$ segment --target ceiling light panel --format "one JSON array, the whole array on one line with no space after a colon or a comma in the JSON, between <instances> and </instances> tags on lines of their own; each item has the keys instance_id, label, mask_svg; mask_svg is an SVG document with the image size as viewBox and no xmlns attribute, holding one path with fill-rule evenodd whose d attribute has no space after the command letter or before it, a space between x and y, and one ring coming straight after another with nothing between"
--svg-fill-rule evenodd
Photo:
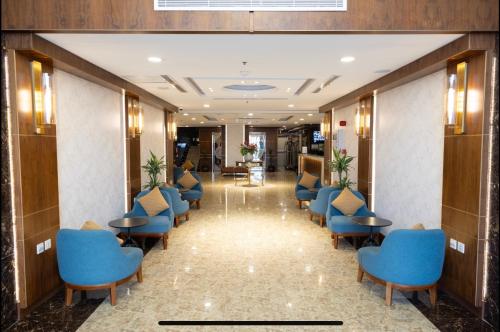
<instances>
[{"instance_id":1,"label":"ceiling light panel","mask_svg":"<svg viewBox=\"0 0 500 332\"><path fill-rule=\"evenodd\" d=\"M161 75L162 78L170 84L176 89L180 92L182 93L186 93L187 91L181 86L173 79L169 76L167 75Z\"/></svg>"}]
</instances>

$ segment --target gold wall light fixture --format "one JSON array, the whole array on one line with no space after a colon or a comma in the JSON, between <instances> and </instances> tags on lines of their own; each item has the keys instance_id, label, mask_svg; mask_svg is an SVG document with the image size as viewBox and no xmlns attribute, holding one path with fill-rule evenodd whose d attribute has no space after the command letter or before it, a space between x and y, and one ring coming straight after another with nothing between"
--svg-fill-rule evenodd
<instances>
[{"instance_id":1,"label":"gold wall light fixture","mask_svg":"<svg viewBox=\"0 0 500 332\"><path fill-rule=\"evenodd\" d=\"M34 60L31 63L31 83L32 105L33 124L34 132L37 134L45 134L51 125L55 124L52 78L52 74L44 70L41 62Z\"/></svg>"},{"instance_id":2,"label":"gold wall light fixture","mask_svg":"<svg viewBox=\"0 0 500 332\"><path fill-rule=\"evenodd\" d=\"M357 136L362 136L360 137L365 138L365 125L366 115L365 106L365 102L363 101L356 107L355 116L355 131Z\"/></svg>"},{"instance_id":3,"label":"gold wall light fixture","mask_svg":"<svg viewBox=\"0 0 500 332\"><path fill-rule=\"evenodd\" d=\"M133 139L134 137L139 136L143 133L144 121L144 112L142 107L139 103L139 100L134 98L129 97L128 102L128 127L130 135Z\"/></svg>"},{"instance_id":4,"label":"gold wall light fixture","mask_svg":"<svg viewBox=\"0 0 500 332\"><path fill-rule=\"evenodd\" d=\"M449 75L448 80L446 119L446 125L453 127L454 134L463 134L465 131L465 119L467 108L467 62L464 61L457 64L456 67L456 72Z\"/></svg>"}]
</instances>

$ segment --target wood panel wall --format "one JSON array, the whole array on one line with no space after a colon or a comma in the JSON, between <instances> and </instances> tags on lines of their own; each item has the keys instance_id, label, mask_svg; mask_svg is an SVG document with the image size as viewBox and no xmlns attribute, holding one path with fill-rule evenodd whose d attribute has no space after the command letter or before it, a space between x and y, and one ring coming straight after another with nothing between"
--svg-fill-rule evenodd
<instances>
[{"instance_id":1,"label":"wood panel wall","mask_svg":"<svg viewBox=\"0 0 500 332\"><path fill-rule=\"evenodd\" d=\"M266 134L266 142L265 163L266 167L270 165L274 165L275 169L277 169L278 163L278 132L279 128L275 127L255 127L245 126L245 139L248 143L249 139L249 133L254 132L262 132Z\"/></svg>"},{"instance_id":2,"label":"wood panel wall","mask_svg":"<svg viewBox=\"0 0 500 332\"><path fill-rule=\"evenodd\" d=\"M481 302L485 232L484 233L486 212L484 198L482 199L481 190L486 188L486 170L482 168L482 164L487 166L487 142L484 135L487 128L489 111L484 108L485 68L485 52L474 56L449 62L448 74L456 72L456 62L467 61L468 78L467 83L467 102L464 134L454 134L452 126L445 126L443 176L442 211L442 228L445 232L448 244L451 237L465 244L465 254L446 247L446 256L441 285L445 289L465 300L472 305L479 306Z\"/></svg>"},{"instance_id":3,"label":"wood panel wall","mask_svg":"<svg viewBox=\"0 0 500 332\"><path fill-rule=\"evenodd\" d=\"M129 122L130 118L129 116L132 112L131 102L135 100L139 105L139 100L137 97L127 94L125 98L126 115L125 113L126 134L125 138L126 142L126 153L127 175L127 203L128 201L127 211L132 208L135 196L141 191L141 160L140 139L140 135L133 136L131 131Z\"/></svg>"},{"instance_id":4,"label":"wood panel wall","mask_svg":"<svg viewBox=\"0 0 500 332\"><path fill-rule=\"evenodd\" d=\"M199 140L200 158L197 166L199 171L205 171L212 172L212 132L222 132L222 140L225 145L225 130L221 127L198 127ZM225 158L222 158L222 166L224 166Z\"/></svg>"},{"instance_id":5,"label":"wood panel wall","mask_svg":"<svg viewBox=\"0 0 500 332\"><path fill-rule=\"evenodd\" d=\"M332 139L333 127L334 123L332 121L332 110L325 112L323 119L323 124L325 132L324 155L324 181L326 185L331 185L331 172L329 167L329 163L332 159Z\"/></svg>"},{"instance_id":6,"label":"wood panel wall","mask_svg":"<svg viewBox=\"0 0 500 332\"><path fill-rule=\"evenodd\" d=\"M357 184L358 190L365 197L369 210L371 207L372 185L372 160L373 138L372 132L373 124L373 95L371 95L360 99L359 106L362 113L364 104L365 116L365 121L363 129L364 135L358 135L358 180Z\"/></svg>"},{"instance_id":7,"label":"wood panel wall","mask_svg":"<svg viewBox=\"0 0 500 332\"><path fill-rule=\"evenodd\" d=\"M15 200L14 202L18 257L17 265L19 273L19 296L21 308L26 308L41 300L57 288L61 283L58 272L56 257L56 234L59 229L58 182L56 125L54 125L43 134L35 134L32 117L30 57L11 50L8 53L12 131L13 177ZM51 248L37 256L36 245L50 238L52 244Z\"/></svg>"},{"instance_id":8,"label":"wood panel wall","mask_svg":"<svg viewBox=\"0 0 500 332\"><path fill-rule=\"evenodd\" d=\"M39 1L35 0L2 0L2 30L61 31L72 31L155 32L208 32L256 32L335 31L353 32L368 31L399 31L403 32L420 31L431 32L496 31L498 27L498 0L473 1L465 0L450 1L446 0L349 0L347 12L291 12L197 11L153 11L153 1L135 0L74 0L70 1L54 0Z\"/></svg>"}]
</instances>

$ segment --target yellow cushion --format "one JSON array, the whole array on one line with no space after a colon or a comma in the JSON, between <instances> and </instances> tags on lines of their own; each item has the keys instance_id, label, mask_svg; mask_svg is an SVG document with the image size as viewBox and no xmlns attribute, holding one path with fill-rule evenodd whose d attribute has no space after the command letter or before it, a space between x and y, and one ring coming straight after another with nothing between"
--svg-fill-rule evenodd
<instances>
[{"instance_id":1,"label":"yellow cushion","mask_svg":"<svg viewBox=\"0 0 500 332\"><path fill-rule=\"evenodd\" d=\"M100 225L95 222L96 221L89 220L84 222L81 227L81 230L103 230L104 228ZM116 237L117 240L120 245L123 244L124 241L120 238Z\"/></svg>"},{"instance_id":2,"label":"yellow cushion","mask_svg":"<svg viewBox=\"0 0 500 332\"><path fill-rule=\"evenodd\" d=\"M167 201L165 200L158 187L155 188L145 195L139 198L138 201L144 209L149 216L155 216L165 210L169 208Z\"/></svg>"},{"instance_id":3,"label":"yellow cushion","mask_svg":"<svg viewBox=\"0 0 500 332\"><path fill-rule=\"evenodd\" d=\"M423 224L422 223L418 223L414 225L409 229L416 230L425 230L425 228Z\"/></svg>"},{"instance_id":4,"label":"yellow cushion","mask_svg":"<svg viewBox=\"0 0 500 332\"><path fill-rule=\"evenodd\" d=\"M179 183L184 189L188 189L188 190L195 186L195 185L199 183L197 179L189 172L185 172L183 176L179 179L178 179L177 183Z\"/></svg>"},{"instance_id":5,"label":"yellow cushion","mask_svg":"<svg viewBox=\"0 0 500 332\"><path fill-rule=\"evenodd\" d=\"M304 171L303 175L300 181L299 180L299 185L303 186L309 189L314 188L315 184L319 178L305 171Z\"/></svg>"},{"instance_id":6,"label":"yellow cushion","mask_svg":"<svg viewBox=\"0 0 500 332\"><path fill-rule=\"evenodd\" d=\"M348 188L344 188L343 190L331 204L337 209L347 216L352 216L360 208L364 205L364 201L360 199L351 192Z\"/></svg>"},{"instance_id":7,"label":"yellow cushion","mask_svg":"<svg viewBox=\"0 0 500 332\"><path fill-rule=\"evenodd\" d=\"M193 164L190 160L187 160L183 163L182 168L185 168L183 169L188 170L192 169L194 165Z\"/></svg>"}]
</instances>

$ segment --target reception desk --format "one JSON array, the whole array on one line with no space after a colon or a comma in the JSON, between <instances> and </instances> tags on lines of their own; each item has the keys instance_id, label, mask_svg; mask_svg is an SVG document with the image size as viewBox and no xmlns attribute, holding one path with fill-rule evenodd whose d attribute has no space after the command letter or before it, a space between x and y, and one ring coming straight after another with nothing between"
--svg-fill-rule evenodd
<instances>
[{"instance_id":1,"label":"reception desk","mask_svg":"<svg viewBox=\"0 0 500 332\"><path fill-rule=\"evenodd\" d=\"M321 184L325 184L324 173L324 169L325 165L323 156L308 154L298 154L298 169L299 175L305 171L321 178Z\"/></svg>"}]
</instances>

